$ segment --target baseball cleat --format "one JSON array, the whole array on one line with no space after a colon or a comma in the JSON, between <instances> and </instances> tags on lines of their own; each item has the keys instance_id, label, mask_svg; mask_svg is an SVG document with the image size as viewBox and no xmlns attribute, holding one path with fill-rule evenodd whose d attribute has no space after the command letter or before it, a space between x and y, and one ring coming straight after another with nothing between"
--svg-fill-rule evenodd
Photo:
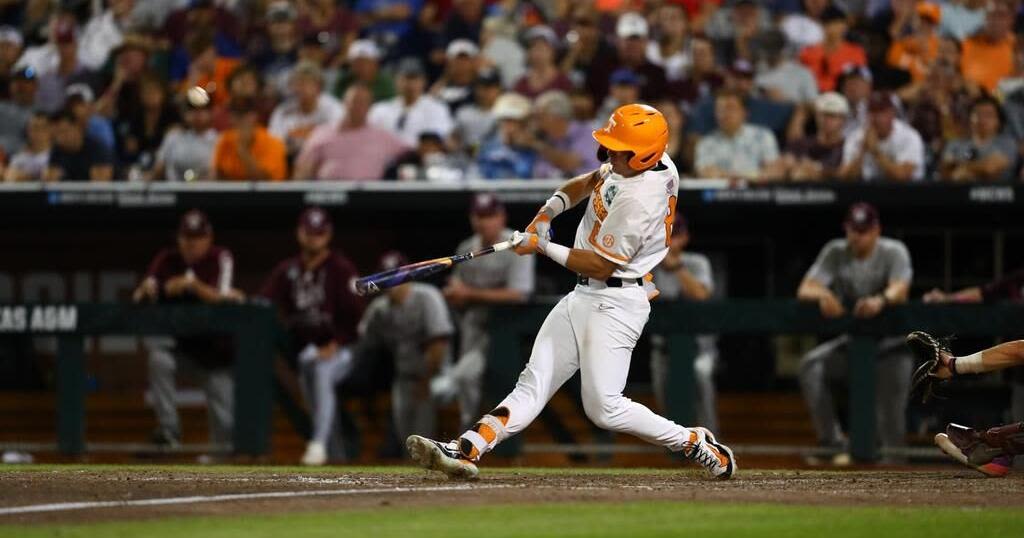
<instances>
[{"instance_id":1,"label":"baseball cleat","mask_svg":"<svg viewBox=\"0 0 1024 538\"><path fill-rule=\"evenodd\" d=\"M1012 463L1012 458L1003 453L1001 448L989 446L980 437L980 433L971 428L955 424L950 424L945 433L936 434L934 441L947 454L962 464L972 468L990 477L1002 477L1009 473Z\"/></svg>"},{"instance_id":2,"label":"baseball cleat","mask_svg":"<svg viewBox=\"0 0 1024 538\"><path fill-rule=\"evenodd\" d=\"M304 455L302 456L301 463L307 466L323 466L327 461L327 454L325 445L322 443L311 441L307 445Z\"/></svg>"},{"instance_id":3,"label":"baseball cleat","mask_svg":"<svg viewBox=\"0 0 1024 538\"><path fill-rule=\"evenodd\" d=\"M457 441L452 441L448 443L443 443L417 435L412 435L407 438L406 446L412 460L425 469L443 472L451 479L472 480L477 479L479 471L475 464L462 456Z\"/></svg>"},{"instance_id":4,"label":"baseball cleat","mask_svg":"<svg viewBox=\"0 0 1024 538\"><path fill-rule=\"evenodd\" d=\"M688 444L690 448L684 449L684 454L687 458L700 464L714 477L723 480L731 478L737 469L736 460L730 448L723 444L717 442L711 431L703 427L691 428L691 436Z\"/></svg>"}]
</instances>

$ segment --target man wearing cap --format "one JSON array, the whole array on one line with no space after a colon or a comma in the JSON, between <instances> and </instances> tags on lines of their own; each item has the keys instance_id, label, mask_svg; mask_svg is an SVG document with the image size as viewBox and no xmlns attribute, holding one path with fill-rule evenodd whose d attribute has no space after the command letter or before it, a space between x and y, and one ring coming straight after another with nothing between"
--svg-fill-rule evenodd
<instances>
[{"instance_id":1,"label":"man wearing cap","mask_svg":"<svg viewBox=\"0 0 1024 538\"><path fill-rule=\"evenodd\" d=\"M591 126L574 120L572 104L568 95L562 91L552 90L542 94L536 99L535 110L538 136L535 140L534 148L541 158L534 169L534 175L539 178L565 178L577 176L588 170L596 169L600 164L597 158L596 146L591 135Z\"/></svg>"},{"instance_id":2,"label":"man wearing cap","mask_svg":"<svg viewBox=\"0 0 1024 538\"><path fill-rule=\"evenodd\" d=\"M586 86L594 91L595 100L602 101L608 92L610 74L619 68L629 68L641 78L641 97L646 100L653 100L663 96L668 88L664 69L647 60L647 49L649 41L649 26L644 16L634 12L626 12L619 17L616 26L616 40L617 56L616 61L599 61L597 66L593 66L588 75Z\"/></svg>"},{"instance_id":3,"label":"man wearing cap","mask_svg":"<svg viewBox=\"0 0 1024 538\"><path fill-rule=\"evenodd\" d=\"M297 357L301 386L312 411L313 433L302 460L305 465L323 465L328 458L328 442L335 427L336 400L335 387L350 373L352 366L351 348L356 338L356 326L362 314L363 302L353 293L350 283L358 276L355 267L342 253L332 250L333 225L329 213L318 207L310 207L303 211L298 220L296 236L300 249L300 253L279 263L265 283L260 293L274 304L290 337L292 349Z\"/></svg>"},{"instance_id":4,"label":"man wearing cap","mask_svg":"<svg viewBox=\"0 0 1024 538\"><path fill-rule=\"evenodd\" d=\"M842 179L859 179L863 181L896 181L900 182L919 181L924 180L924 144L920 135L913 127L896 117L896 104L893 96L884 92L874 92L868 101L868 122L850 134L844 144L842 163L838 173Z\"/></svg>"},{"instance_id":5,"label":"man wearing cap","mask_svg":"<svg viewBox=\"0 0 1024 538\"><path fill-rule=\"evenodd\" d=\"M260 53L251 56L251 63L258 68L271 89L278 94L287 96L289 73L298 60L298 50L300 43L297 22L298 13L293 3L287 0L275 0L268 3L265 12L267 41Z\"/></svg>"},{"instance_id":6,"label":"man wearing cap","mask_svg":"<svg viewBox=\"0 0 1024 538\"><path fill-rule=\"evenodd\" d=\"M295 156L315 128L322 125L333 126L343 117L344 111L340 102L331 95L323 91L322 72L318 66L309 62L301 62L290 72L290 95L288 99L277 106L271 116L268 129L271 134L285 141L289 155Z\"/></svg>"},{"instance_id":7,"label":"man wearing cap","mask_svg":"<svg viewBox=\"0 0 1024 538\"><path fill-rule=\"evenodd\" d=\"M620 68L611 73L609 81L609 93L598 109L595 118L601 118L609 116L620 106L640 101L641 86L642 82L641 77L631 69L625 68Z\"/></svg>"},{"instance_id":8,"label":"man wearing cap","mask_svg":"<svg viewBox=\"0 0 1024 538\"><path fill-rule=\"evenodd\" d=\"M271 134L259 121L259 113L256 103L249 99L232 99L230 104L233 128L223 132L215 145L212 162L212 179L217 180L244 181L281 181L287 179L286 147L283 141Z\"/></svg>"},{"instance_id":9,"label":"man wearing cap","mask_svg":"<svg viewBox=\"0 0 1024 538\"><path fill-rule=\"evenodd\" d=\"M61 55L66 56L70 54L69 49L74 49L74 54L77 58L77 27L75 17L70 13L56 13L49 24L48 41L43 44L26 48L15 65L15 69L29 67L34 69L36 73L42 74L55 72L61 62Z\"/></svg>"},{"instance_id":10,"label":"man wearing cap","mask_svg":"<svg viewBox=\"0 0 1024 538\"><path fill-rule=\"evenodd\" d=\"M130 31L134 23L132 12L135 6L135 0L108 0L106 9L89 20L83 28L81 37L79 41L79 51L80 61L89 69L97 70L103 67L114 48L121 44L126 33Z\"/></svg>"},{"instance_id":11,"label":"man wearing cap","mask_svg":"<svg viewBox=\"0 0 1024 538\"><path fill-rule=\"evenodd\" d=\"M476 79L479 66L479 47L473 42L467 39L456 39L449 44L446 50L444 71L441 77L432 87L431 93L448 106L453 116L461 107L473 102L473 85Z\"/></svg>"},{"instance_id":12,"label":"man wearing cap","mask_svg":"<svg viewBox=\"0 0 1024 538\"><path fill-rule=\"evenodd\" d=\"M695 169L698 176L709 178L720 178L743 179L755 181L768 181L780 179L783 172L783 164L779 157L778 144L772 132L762 127L746 123L747 111L742 94L734 91L723 90L715 97L715 113L718 129L698 141L695 152Z\"/></svg>"},{"instance_id":13,"label":"man wearing cap","mask_svg":"<svg viewBox=\"0 0 1024 538\"><path fill-rule=\"evenodd\" d=\"M84 129L86 134L100 143L109 151L115 151L116 138L113 125L109 118L97 113L94 93L89 85L84 83L75 83L68 86L63 99L64 108L72 112L78 124Z\"/></svg>"},{"instance_id":14,"label":"man wearing cap","mask_svg":"<svg viewBox=\"0 0 1024 538\"><path fill-rule=\"evenodd\" d=\"M367 118L372 105L372 93L366 85L356 83L348 88L345 97L345 113L342 120L333 125L326 125L316 129L303 146L295 162L294 179L299 181L318 180L382 180L389 164L409 148L403 139L387 130L368 124Z\"/></svg>"},{"instance_id":15,"label":"man wearing cap","mask_svg":"<svg viewBox=\"0 0 1024 538\"><path fill-rule=\"evenodd\" d=\"M6 155L13 155L24 145L26 133L25 128L33 112L37 88L37 73L31 68L22 68L17 70L11 75L9 83L9 98L0 101L0 146Z\"/></svg>"},{"instance_id":16,"label":"man wearing cap","mask_svg":"<svg viewBox=\"0 0 1024 538\"><path fill-rule=\"evenodd\" d=\"M369 111L368 121L371 125L388 130L402 138L407 146L414 146L421 132L428 131L436 132L447 138L454 127L449 108L442 102L434 97L425 94L426 82L426 74L422 64L417 58L409 57L401 60L398 67L396 80L397 96L391 99L374 104Z\"/></svg>"},{"instance_id":17,"label":"man wearing cap","mask_svg":"<svg viewBox=\"0 0 1024 538\"><path fill-rule=\"evenodd\" d=\"M149 352L148 364L153 407L158 423L151 440L160 445L177 446L181 441L181 427L175 403L176 396L175 379L179 370L202 383L206 395L211 443L222 445L232 443L234 380L230 367L234 354L229 339L212 334L173 338L147 338L145 342ZM133 302L154 302L162 304L215 304L242 300L241 292L233 288L234 260L230 250L213 244L213 228L204 212L193 209L183 215L179 223L176 248L165 248L154 257L142 281L133 293Z\"/></svg>"},{"instance_id":18,"label":"man wearing cap","mask_svg":"<svg viewBox=\"0 0 1024 538\"><path fill-rule=\"evenodd\" d=\"M547 91L556 90L567 92L573 89L572 83L556 62L558 39L553 30L549 26L539 25L531 28L525 32L523 40L527 48L526 71L513 86L513 91L532 99Z\"/></svg>"},{"instance_id":19,"label":"man wearing cap","mask_svg":"<svg viewBox=\"0 0 1024 538\"><path fill-rule=\"evenodd\" d=\"M873 92L874 83L872 71L867 66L848 65L842 72L837 84L837 91L845 97L849 106L850 113L844 128L844 135L848 136L858 128L866 124L868 115L867 106L869 98Z\"/></svg>"},{"instance_id":20,"label":"man wearing cap","mask_svg":"<svg viewBox=\"0 0 1024 538\"><path fill-rule=\"evenodd\" d=\"M499 97L494 106L493 113L498 123L498 130L481 147L478 153L476 163L476 175L485 179L530 179L534 177L534 168L538 160L537 152L533 149L534 139L527 123L533 108L528 99L516 93L506 93Z\"/></svg>"},{"instance_id":21,"label":"man wearing cap","mask_svg":"<svg viewBox=\"0 0 1024 538\"><path fill-rule=\"evenodd\" d=\"M856 318L874 318L889 306L906 302L913 274L910 253L902 241L881 236L881 226L877 210L868 203L856 203L849 208L844 224L846 237L827 242L806 274L797 292L797 299L817 303L823 318L836 318L849 314ZM800 368L800 384L821 446L837 451L832 463L843 464L849 463L849 456L845 454L846 441L836 417L829 382L830 378L841 378L846 370L844 365L849 336L843 335L818 345L802 358ZM906 432L905 411L911 380L912 359L905 350L902 337L882 338L879 344L879 361L887 361L878 367L876 373L876 416L879 438L883 447L898 447L903 445Z\"/></svg>"},{"instance_id":22,"label":"man wearing cap","mask_svg":"<svg viewBox=\"0 0 1024 538\"><path fill-rule=\"evenodd\" d=\"M493 114L493 106L502 92L501 76L499 71L494 68L488 68L480 71L474 85L473 96L475 101L460 108L455 115L455 137L468 154L473 155L487 137L491 135L495 129L496 120Z\"/></svg>"},{"instance_id":23,"label":"man wearing cap","mask_svg":"<svg viewBox=\"0 0 1024 538\"><path fill-rule=\"evenodd\" d=\"M846 36L848 25L846 14L833 5L826 9L821 18L824 30L824 40L819 44L806 47L799 53L799 59L815 76L820 91L824 92L834 90L839 76L844 68L851 64L861 66L867 65L866 53L861 46L847 40Z\"/></svg>"},{"instance_id":24,"label":"man wearing cap","mask_svg":"<svg viewBox=\"0 0 1024 538\"><path fill-rule=\"evenodd\" d=\"M360 353L387 352L394 361L395 376L392 386L392 412L397 439L404 439L411 434L428 435L435 433L437 414L435 400L431 393L431 382L449 359L450 343L454 328L444 297L436 287L422 282L409 282L389 289L370 302L358 327ZM406 257L395 251L384 253L378 265L378 271L391 270L407 263Z\"/></svg>"},{"instance_id":25,"label":"man wearing cap","mask_svg":"<svg viewBox=\"0 0 1024 538\"><path fill-rule=\"evenodd\" d=\"M381 52L372 40L361 39L352 42L349 46L346 56L347 64L338 78L332 92L336 96L342 99L350 85L358 82L366 85L371 89L374 102L392 98L395 94L394 78L380 69Z\"/></svg>"},{"instance_id":26,"label":"man wearing cap","mask_svg":"<svg viewBox=\"0 0 1024 538\"><path fill-rule=\"evenodd\" d=\"M648 44L646 54L647 60L665 69L667 80L671 82L681 80L688 74L692 59L692 52L690 48L689 35L686 13L682 5L675 3L664 3L657 9L655 19L657 40L652 39Z\"/></svg>"},{"instance_id":27,"label":"man wearing cap","mask_svg":"<svg viewBox=\"0 0 1024 538\"><path fill-rule=\"evenodd\" d=\"M755 56L759 59L754 85L759 88L769 99L801 105L810 105L819 94L814 75L801 64L792 60L786 50L786 40L783 33L774 29L760 33L755 40L756 48Z\"/></svg>"},{"instance_id":28,"label":"man wearing cap","mask_svg":"<svg viewBox=\"0 0 1024 538\"><path fill-rule=\"evenodd\" d=\"M815 134L794 141L788 144L786 153L783 157L787 168L787 176L794 181L812 181L836 178L842 159L844 140L843 130L849 114L849 107L845 98L840 94L833 92L826 92L815 99Z\"/></svg>"},{"instance_id":29,"label":"man wearing cap","mask_svg":"<svg viewBox=\"0 0 1024 538\"><path fill-rule=\"evenodd\" d=\"M39 87L36 98L37 108L51 114L58 110L64 105L68 87L78 84L85 84L91 88L98 82L96 73L83 64L79 59L78 47L75 38L75 31L72 23L59 19L54 23L57 27L53 32L52 45L45 45L54 49L57 62L52 68L39 73Z\"/></svg>"},{"instance_id":30,"label":"man wearing cap","mask_svg":"<svg viewBox=\"0 0 1024 538\"><path fill-rule=\"evenodd\" d=\"M88 133L71 110L64 110L52 116L53 138L53 145L48 166L43 178L47 181L83 181L108 182L113 179L114 154L111 150Z\"/></svg>"},{"instance_id":31,"label":"man wearing cap","mask_svg":"<svg viewBox=\"0 0 1024 538\"><path fill-rule=\"evenodd\" d=\"M517 256L510 250L491 256L484 257L456 266L443 293L450 306L456 311L459 328L461 356L452 368L432 382L432 391L437 396L453 390L459 400L461 428L468 428L479 414L482 394L482 381L486 366L489 343L488 328L490 305L524 303L533 292L535 257ZM462 253L475 251L508 239L514 231L508 228L505 207L492 193L482 193L474 196L470 206L470 221L474 234L459 244L455 252Z\"/></svg>"},{"instance_id":32,"label":"man wearing cap","mask_svg":"<svg viewBox=\"0 0 1024 538\"><path fill-rule=\"evenodd\" d=\"M707 301L716 293L711 263L706 255L687 250L691 239L687 221L678 214L673 227L668 253L665 258L652 272L659 293L657 297L658 301ZM718 358L717 337L713 335L699 335L697 339L697 354L694 365L697 394L693 395L696 402L696 421L715 432L719 430L714 372ZM668 380L671 367L665 335L651 334L652 349L650 366L653 388L659 407L663 410L667 409Z\"/></svg>"},{"instance_id":33,"label":"man wearing cap","mask_svg":"<svg viewBox=\"0 0 1024 538\"><path fill-rule=\"evenodd\" d=\"M210 167L214 148L218 135L212 124L212 99L200 88L195 88L183 96L181 107L185 125L168 130L156 154L155 163L150 172L150 180L164 180L170 182L207 181L212 177Z\"/></svg>"}]
</instances>

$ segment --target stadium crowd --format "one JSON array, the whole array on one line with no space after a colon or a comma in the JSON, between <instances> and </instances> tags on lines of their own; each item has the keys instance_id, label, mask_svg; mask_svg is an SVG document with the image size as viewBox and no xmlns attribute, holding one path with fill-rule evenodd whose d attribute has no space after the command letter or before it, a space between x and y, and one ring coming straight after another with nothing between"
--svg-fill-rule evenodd
<instances>
[{"instance_id":1,"label":"stadium crowd","mask_svg":"<svg viewBox=\"0 0 1024 538\"><path fill-rule=\"evenodd\" d=\"M618 104L640 100L659 107L671 121L669 153L686 174L757 181L874 180L1008 181L1019 177L1024 124L1024 59L1016 39L1021 2L1013 0L577 0L1 0L0 11L0 161L5 181L110 180L413 180L454 183L465 179L553 178L569 176L596 166L591 132Z\"/></svg>"}]
</instances>

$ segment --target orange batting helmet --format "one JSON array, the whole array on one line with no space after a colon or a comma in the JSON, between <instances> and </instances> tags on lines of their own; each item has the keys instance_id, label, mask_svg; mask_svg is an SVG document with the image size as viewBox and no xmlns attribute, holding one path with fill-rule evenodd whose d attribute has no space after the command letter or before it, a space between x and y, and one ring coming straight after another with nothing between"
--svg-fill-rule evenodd
<instances>
[{"instance_id":1,"label":"orange batting helmet","mask_svg":"<svg viewBox=\"0 0 1024 538\"><path fill-rule=\"evenodd\" d=\"M593 138L604 148L615 151L631 151L633 155L628 162L629 166L635 170L645 170L656 164L661 158L667 146L669 136L667 123L661 112L651 106L639 104L628 104L618 108L613 112L604 128L593 131Z\"/></svg>"}]
</instances>

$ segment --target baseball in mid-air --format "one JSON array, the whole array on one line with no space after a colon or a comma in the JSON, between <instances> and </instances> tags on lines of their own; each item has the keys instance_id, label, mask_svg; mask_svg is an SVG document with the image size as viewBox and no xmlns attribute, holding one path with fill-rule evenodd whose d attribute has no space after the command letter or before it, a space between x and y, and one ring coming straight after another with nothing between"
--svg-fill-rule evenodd
<instances>
[{"instance_id":1,"label":"baseball in mid-air","mask_svg":"<svg viewBox=\"0 0 1024 538\"><path fill-rule=\"evenodd\" d=\"M207 91L203 88L199 86L193 86L187 90L186 95L189 104L196 107L204 107L208 105L210 101L210 97Z\"/></svg>"}]
</instances>

